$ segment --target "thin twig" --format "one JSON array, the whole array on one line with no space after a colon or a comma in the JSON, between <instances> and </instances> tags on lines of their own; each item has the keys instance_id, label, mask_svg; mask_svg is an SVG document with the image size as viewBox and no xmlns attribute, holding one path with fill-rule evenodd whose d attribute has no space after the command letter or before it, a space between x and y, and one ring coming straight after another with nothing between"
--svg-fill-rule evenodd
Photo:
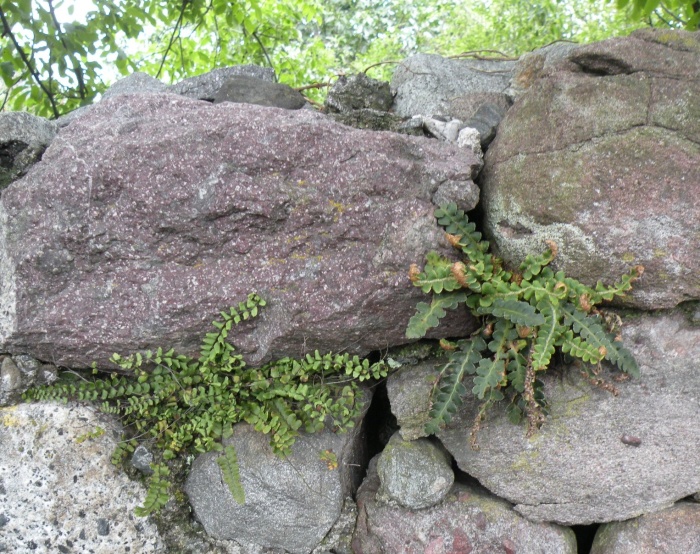
<instances>
[{"instance_id":1,"label":"thin twig","mask_svg":"<svg viewBox=\"0 0 700 554\"><path fill-rule=\"evenodd\" d=\"M183 0L182 5L178 19L174 27L167 47L166 48L161 60L160 66L156 75L156 78L159 78L161 73L164 66L165 61L170 51L177 36L179 39L179 34L182 23L184 16L184 12L190 0Z\"/></svg>"},{"instance_id":2,"label":"thin twig","mask_svg":"<svg viewBox=\"0 0 700 554\"><path fill-rule=\"evenodd\" d=\"M389 61L384 61L373 64L365 68L365 69L361 72L366 74L368 70L382 65L393 64L401 64L402 62L403 61L391 60L387 60Z\"/></svg>"},{"instance_id":3,"label":"thin twig","mask_svg":"<svg viewBox=\"0 0 700 554\"><path fill-rule=\"evenodd\" d=\"M66 51L69 55L73 66L73 71L77 79L80 97L83 100L86 96L86 90L83 73L79 63L70 52L69 48L66 42L60 25L55 14L55 12L52 0L47 0L50 14L57 32L59 38Z\"/></svg>"},{"instance_id":4,"label":"thin twig","mask_svg":"<svg viewBox=\"0 0 700 554\"><path fill-rule=\"evenodd\" d=\"M332 86L332 83L328 82L324 83L314 83L312 84L299 87L295 87L294 90L301 92L305 90L314 89L319 89L328 87Z\"/></svg>"},{"instance_id":5,"label":"thin twig","mask_svg":"<svg viewBox=\"0 0 700 554\"><path fill-rule=\"evenodd\" d=\"M251 35L259 45L268 64L274 71L274 67L271 60L266 48L259 37L257 33L257 29L251 33ZM275 80L277 81L276 71L275 73Z\"/></svg>"},{"instance_id":6,"label":"thin twig","mask_svg":"<svg viewBox=\"0 0 700 554\"><path fill-rule=\"evenodd\" d=\"M516 61L520 58L510 56L498 50L488 49L481 49L479 50L474 50L465 52L452 56L448 56L449 59L456 59L466 57L470 57L475 59L484 60L511 61ZM501 57L499 58L478 55L481 53L493 53L497 54Z\"/></svg>"},{"instance_id":7,"label":"thin twig","mask_svg":"<svg viewBox=\"0 0 700 554\"><path fill-rule=\"evenodd\" d=\"M36 69L32 65L30 59L29 59L14 35L6 18L4 11L0 7L0 19L3 24L3 35L9 36L16 50L35 81L45 94L50 102L52 111L55 118L58 118L60 114L53 94L41 80L40 76Z\"/></svg>"}]
</instances>

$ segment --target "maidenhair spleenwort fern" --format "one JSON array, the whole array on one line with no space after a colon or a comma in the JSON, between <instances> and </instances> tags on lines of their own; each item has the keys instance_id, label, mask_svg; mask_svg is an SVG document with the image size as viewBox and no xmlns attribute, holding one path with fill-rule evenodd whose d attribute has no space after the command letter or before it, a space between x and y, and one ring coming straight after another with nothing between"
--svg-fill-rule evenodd
<instances>
[{"instance_id":1,"label":"maidenhair spleenwort fern","mask_svg":"<svg viewBox=\"0 0 700 554\"><path fill-rule=\"evenodd\" d=\"M362 408L357 382L387 376L383 361L372 364L355 356L312 353L299 360L284 358L260 367L249 367L227 339L232 327L257 316L265 301L256 294L250 294L246 301L221 314L221 320L213 323L217 331L205 335L198 360L176 354L173 350L138 353L125 358L115 353L112 359L123 371L102 379L76 380L74 373L67 372L53 385L29 390L24 396L25 400L44 400L55 399L100 402L102 411L119 415L124 425L140 436L150 436L166 462L179 454L217 451L223 454L216 460L234 499L242 504L245 497L241 483L236 452L233 446L224 447L220 441L232 435L234 424L245 421L258 431L269 435L273 451L281 457L288 455L300 430L312 433L322 430L328 422L336 432L344 431L352 427ZM138 516L146 516L159 510L169 499L169 469L165 463L153 464L145 503L135 511ZM125 437L111 457L116 466L137 446L136 440Z\"/></svg>"},{"instance_id":2,"label":"maidenhair spleenwort fern","mask_svg":"<svg viewBox=\"0 0 700 554\"><path fill-rule=\"evenodd\" d=\"M450 421L469 393L464 381L467 375L473 376L471 391L482 403L472 429L471 444L477 449L476 436L486 410L498 401L509 399L508 411L511 421L518 422L526 415L529 436L545 421L546 405L541 384L536 375L547 369L557 349L586 363L585 373L591 380L614 391L612 387L597 378L601 362L606 359L627 374L637 376L639 371L634 356L621 344L621 337L610 332L595 305L625 294L643 273L643 267L638 265L611 287L598 284L592 288L547 267L557 254L557 245L547 240L548 250L540 255L528 255L515 273L504 270L502 261L488 252L489 246L464 213L453 202L435 210L435 217L445 229L448 241L466 256L464 261L454 262L434 252L428 254L425 267L411 266L409 276L414 285L433 295L431 303L419 303L406 331L407 338L422 338L429 329L437 326L448 310L465 304L473 315L481 319L483 325L472 337L453 344L441 341L451 352L448 361L439 373L432 391L430 419L426 426L426 432L433 434Z\"/></svg>"}]
</instances>

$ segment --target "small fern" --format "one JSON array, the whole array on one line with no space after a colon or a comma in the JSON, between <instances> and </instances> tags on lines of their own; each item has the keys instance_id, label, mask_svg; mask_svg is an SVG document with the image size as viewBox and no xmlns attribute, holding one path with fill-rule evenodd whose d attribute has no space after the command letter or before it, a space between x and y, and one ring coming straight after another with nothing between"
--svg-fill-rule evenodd
<instances>
[{"instance_id":1,"label":"small fern","mask_svg":"<svg viewBox=\"0 0 700 554\"><path fill-rule=\"evenodd\" d=\"M473 375L472 394L482 401L472 432L472 445L476 448L476 435L487 408L507 397L511 400L508 409L509 418L516 422L527 416L529 435L541 425L547 410L541 382L535 376L548 368L557 349L592 366L587 375L596 377L598 364L605 359L632 376L638 376L639 370L633 356L607 328L604 320L594 306L627 293L644 270L638 265L611 287L599 283L592 288L551 269L549 265L557 255L557 245L547 240L548 250L539 255L528 255L516 272L505 271L502 261L488 252L489 247L464 213L452 203L435 210L435 217L445 229L448 241L467 257L463 262L454 262L433 252L428 255L423 270L412 264L409 276L414 285L433 295L431 303L420 302L406 330L406 338L422 338L430 328L436 327L449 310L463 304L484 323L472 338L458 342L438 376L431 395L430 419L425 430L432 435L450 421L469 392L462 382L467 375Z\"/></svg>"},{"instance_id":2,"label":"small fern","mask_svg":"<svg viewBox=\"0 0 700 554\"><path fill-rule=\"evenodd\" d=\"M217 463L221 469L224 482L228 485L230 491L235 501L241 505L245 503L245 494L241 484L236 449L230 445L224 448L223 454L217 458Z\"/></svg>"},{"instance_id":3,"label":"small fern","mask_svg":"<svg viewBox=\"0 0 700 554\"><path fill-rule=\"evenodd\" d=\"M358 399L358 382L387 376L384 362L373 363L348 354L321 354L317 351L299 360L284 358L259 367L249 367L228 341L228 335L233 327L257 316L266 301L252 293L245 301L221 313L221 320L214 322L215 331L207 334L203 340L198 360L160 349L125 357L115 354L111 360L121 369L104 378L77 380L74 372L66 372L52 385L28 390L24 396L24 400L74 400L98 402L104 412L120 416L125 426L141 436L150 436L166 461L185 453L224 452L217 460L230 491L237 502L244 499L239 477L237 459L233 446L223 447L221 440L232 435L234 423L246 421L258 431L270 435L270 443L276 455L287 456L301 430L311 433L321 431L329 421L337 432L351 428L362 407ZM159 510L168 500L168 467L161 463L150 477L146 502L137 511L137 515L147 515ZM112 462L119 465L139 445L135 440L125 436L112 454Z\"/></svg>"}]
</instances>

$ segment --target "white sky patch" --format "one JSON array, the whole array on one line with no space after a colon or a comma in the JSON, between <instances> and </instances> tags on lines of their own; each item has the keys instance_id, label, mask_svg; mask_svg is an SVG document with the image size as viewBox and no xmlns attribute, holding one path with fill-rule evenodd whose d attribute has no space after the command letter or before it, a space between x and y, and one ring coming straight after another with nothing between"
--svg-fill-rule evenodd
<instances>
[{"instance_id":1,"label":"white sky patch","mask_svg":"<svg viewBox=\"0 0 700 554\"><path fill-rule=\"evenodd\" d=\"M86 23L86 16L88 12L95 10L95 4L90 0L64 0L54 3L57 18L61 24L76 22L84 24Z\"/></svg>"}]
</instances>

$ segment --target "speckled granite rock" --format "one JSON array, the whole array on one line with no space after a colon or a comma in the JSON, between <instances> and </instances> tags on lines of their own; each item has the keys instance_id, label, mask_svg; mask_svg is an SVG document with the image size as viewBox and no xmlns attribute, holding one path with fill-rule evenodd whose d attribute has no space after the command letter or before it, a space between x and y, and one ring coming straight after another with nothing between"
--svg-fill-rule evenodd
<instances>
[{"instance_id":1,"label":"speckled granite rock","mask_svg":"<svg viewBox=\"0 0 700 554\"><path fill-rule=\"evenodd\" d=\"M451 457L441 446L423 438L412 441L404 441L397 432L385 447L377 460L377 471L381 485L378 494L378 498L395 501L407 509L418 510L435 505L442 501L454 483L454 473L451 466Z\"/></svg>"},{"instance_id":2,"label":"speckled granite rock","mask_svg":"<svg viewBox=\"0 0 700 554\"><path fill-rule=\"evenodd\" d=\"M116 444L114 432L119 426L114 420L88 407L50 403L38 403L0 409L0 551L16 553L45 552L92 552L96 554L112 554L116 552L161 553L165 551L154 523L134 516L133 509L145 499L145 487L131 480L110 462L110 456ZM106 430L103 436L77 444L78 437L95 431L99 426Z\"/></svg>"},{"instance_id":3,"label":"speckled granite rock","mask_svg":"<svg viewBox=\"0 0 700 554\"><path fill-rule=\"evenodd\" d=\"M377 554L390 553L415 554L460 553L509 554L574 554L578 551L573 530L551 524L533 523L513 511L508 503L491 495L476 485L455 484L443 502L431 508L412 511L392 503L382 503L376 498L380 483L377 475L375 458L370 466L367 477L357 493L358 522L353 541L354 554Z\"/></svg>"},{"instance_id":4,"label":"speckled granite rock","mask_svg":"<svg viewBox=\"0 0 700 554\"><path fill-rule=\"evenodd\" d=\"M627 519L662 509L700 490L700 379L700 327L692 323L684 311L676 310L666 313L624 315L622 331L623 340L639 362L641 377L618 383L605 376L620 391L617 397L590 384L574 366L554 366L542 377L550 412L539 432L527 439L524 425L512 425L502 405L491 411L478 433L479 451L473 450L469 443L469 432L479 407L472 396L439 437L461 469L476 478L493 493L515 504L514 509L533 521L553 521L565 525L588 524Z\"/></svg>"},{"instance_id":5,"label":"speckled granite rock","mask_svg":"<svg viewBox=\"0 0 700 554\"><path fill-rule=\"evenodd\" d=\"M597 530L590 554L646 554L669 553L693 553L700 552L700 503L680 502L670 508L627 521L605 524Z\"/></svg>"},{"instance_id":6,"label":"speckled granite rock","mask_svg":"<svg viewBox=\"0 0 700 554\"><path fill-rule=\"evenodd\" d=\"M0 190L4 189L7 185L27 172L31 166L39 160L56 135L58 127L55 122L23 112L1 112L0 117Z\"/></svg>"},{"instance_id":7,"label":"speckled granite rock","mask_svg":"<svg viewBox=\"0 0 700 554\"><path fill-rule=\"evenodd\" d=\"M507 113L487 154L481 177L486 234L505 263L517 267L527 253L544 251L546 238L557 242L559 253L552 266L592 286L599 280L611 284L634 265L641 264L647 271L624 304L646 309L670 308L681 302L700 298L700 186L700 35L696 33L645 28L625 38L617 38L575 48L540 76Z\"/></svg>"},{"instance_id":8,"label":"speckled granite rock","mask_svg":"<svg viewBox=\"0 0 700 554\"><path fill-rule=\"evenodd\" d=\"M224 103L215 105L170 94L120 95L106 100L64 129L31 173L4 190L0 207L0 334L0 350L25 353L66 366L108 365L112 353L165 346L193 355L218 312L257 290L269 303L259 318L238 328L233 342L253 361L320 350L362 353L406 342L404 331L423 295L406 277L407 267L435 248L451 251L433 217L433 197L444 183L462 182L464 189L477 190L472 180L481 163L473 154L457 147L425 138L352 129L307 110L288 111L244 104ZM452 313L435 333L456 336L469 331L470 320Z\"/></svg>"}]
</instances>

